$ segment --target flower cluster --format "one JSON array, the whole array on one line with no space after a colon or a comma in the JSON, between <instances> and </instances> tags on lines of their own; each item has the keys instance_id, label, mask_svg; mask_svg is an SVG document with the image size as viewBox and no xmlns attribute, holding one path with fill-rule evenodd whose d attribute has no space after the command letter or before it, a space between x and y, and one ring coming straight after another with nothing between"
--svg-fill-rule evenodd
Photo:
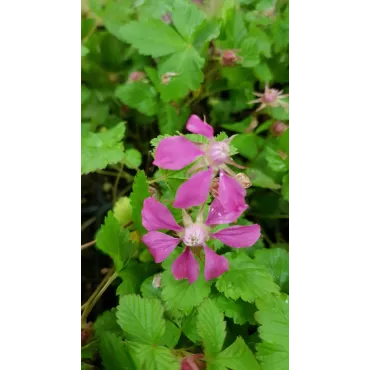
<instances>
[{"instance_id":1,"label":"flower cluster","mask_svg":"<svg viewBox=\"0 0 370 370\"><path fill-rule=\"evenodd\" d=\"M216 226L235 222L248 207L245 202L246 188L250 186L250 182L245 180L245 174L235 174L228 165L243 168L231 159L229 144L234 137L220 141L216 141L212 127L195 115L191 115L185 127L191 132L205 136L209 141L205 144L195 143L182 136L167 137L161 140L156 150L154 164L163 169L180 170L196 161L190 169L191 177L179 187L174 200L173 207L182 209L182 225L178 224L169 210L153 197L145 198L142 214L143 226L149 231L142 238L157 263L163 262L181 241L185 245L185 249L172 265L172 273L176 279L187 279L191 284L198 279L200 267L196 255L201 259L201 250L203 249L205 258L204 273L206 281L217 277L229 269L228 260L224 256L219 255L208 246L207 242L216 238L226 245L235 248L250 247L260 238L260 226L256 224L247 226L236 225L224 228L218 231L213 230ZM205 217L204 207L210 193L216 197L210 205L207 217ZM194 221L188 209L195 206L200 206ZM169 230L173 232L173 237L158 230ZM213 190L217 183L217 191Z\"/></svg>"}]
</instances>

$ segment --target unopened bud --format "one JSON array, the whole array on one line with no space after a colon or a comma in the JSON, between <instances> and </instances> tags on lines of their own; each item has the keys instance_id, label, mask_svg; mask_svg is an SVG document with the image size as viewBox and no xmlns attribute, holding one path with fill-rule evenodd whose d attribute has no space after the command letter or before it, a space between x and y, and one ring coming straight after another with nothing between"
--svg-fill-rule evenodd
<instances>
[{"instance_id":1,"label":"unopened bud","mask_svg":"<svg viewBox=\"0 0 370 370\"><path fill-rule=\"evenodd\" d=\"M93 328L93 326L91 322L87 324L85 328L81 328L81 345L83 346L87 344L90 336L92 332Z\"/></svg>"},{"instance_id":2,"label":"unopened bud","mask_svg":"<svg viewBox=\"0 0 370 370\"><path fill-rule=\"evenodd\" d=\"M162 21L167 24L171 24L172 23L172 19L171 12L168 12L164 14L161 17Z\"/></svg>"},{"instance_id":3,"label":"unopened bud","mask_svg":"<svg viewBox=\"0 0 370 370\"><path fill-rule=\"evenodd\" d=\"M231 66L235 65L236 62L241 59L236 53L237 50L225 50L222 55L221 64L224 66Z\"/></svg>"},{"instance_id":4,"label":"unopened bud","mask_svg":"<svg viewBox=\"0 0 370 370\"><path fill-rule=\"evenodd\" d=\"M126 197L121 197L115 204L113 208L113 213L115 217L120 223L121 225L125 225L131 222L132 220L132 207L130 202L130 198Z\"/></svg>"},{"instance_id":5,"label":"unopened bud","mask_svg":"<svg viewBox=\"0 0 370 370\"><path fill-rule=\"evenodd\" d=\"M277 151L277 152L282 159L285 160L289 157L288 156L284 151L280 150Z\"/></svg>"},{"instance_id":6,"label":"unopened bud","mask_svg":"<svg viewBox=\"0 0 370 370\"><path fill-rule=\"evenodd\" d=\"M157 289L161 287L161 274L156 274L158 275L155 275L152 282L152 286Z\"/></svg>"},{"instance_id":7,"label":"unopened bud","mask_svg":"<svg viewBox=\"0 0 370 370\"><path fill-rule=\"evenodd\" d=\"M129 79L131 82L138 81L142 81L144 79L145 75L143 72L135 71L133 72L129 75Z\"/></svg>"},{"instance_id":8,"label":"unopened bud","mask_svg":"<svg viewBox=\"0 0 370 370\"><path fill-rule=\"evenodd\" d=\"M204 355L202 354L192 354L188 356L183 358L181 364L181 370L202 370L206 368L206 364L204 360Z\"/></svg>"},{"instance_id":9,"label":"unopened bud","mask_svg":"<svg viewBox=\"0 0 370 370\"><path fill-rule=\"evenodd\" d=\"M241 172L236 175L236 179L245 189L249 188L252 184L252 183L247 175Z\"/></svg>"},{"instance_id":10,"label":"unopened bud","mask_svg":"<svg viewBox=\"0 0 370 370\"><path fill-rule=\"evenodd\" d=\"M271 131L274 136L279 136L283 134L285 130L289 127L287 125L280 121L275 121L271 127Z\"/></svg>"},{"instance_id":11,"label":"unopened bud","mask_svg":"<svg viewBox=\"0 0 370 370\"><path fill-rule=\"evenodd\" d=\"M179 76L179 74L174 72L167 72L161 76L161 78L162 84L166 85L171 81L173 77Z\"/></svg>"},{"instance_id":12,"label":"unopened bud","mask_svg":"<svg viewBox=\"0 0 370 370\"><path fill-rule=\"evenodd\" d=\"M151 186L148 187L149 192L151 195L152 196L156 199L158 200L158 193L157 189Z\"/></svg>"}]
</instances>

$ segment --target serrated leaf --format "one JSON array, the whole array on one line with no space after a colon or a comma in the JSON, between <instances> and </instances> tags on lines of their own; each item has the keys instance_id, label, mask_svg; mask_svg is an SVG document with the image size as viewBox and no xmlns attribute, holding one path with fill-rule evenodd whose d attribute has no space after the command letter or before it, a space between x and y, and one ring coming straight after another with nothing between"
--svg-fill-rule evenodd
<instances>
[{"instance_id":1,"label":"serrated leaf","mask_svg":"<svg viewBox=\"0 0 370 370\"><path fill-rule=\"evenodd\" d=\"M176 73L177 75L171 78L169 82L165 84L161 84L160 92L162 100L166 102L175 101L182 98L187 95L189 91L194 91L199 89L203 80L202 68L204 64L204 60L194 48L190 45L185 50L175 53L159 63L158 69L159 75L162 76L166 73Z\"/></svg>"},{"instance_id":2,"label":"serrated leaf","mask_svg":"<svg viewBox=\"0 0 370 370\"><path fill-rule=\"evenodd\" d=\"M99 347L99 341L95 340L81 347L81 359L93 359L96 355L98 351Z\"/></svg>"},{"instance_id":3,"label":"serrated leaf","mask_svg":"<svg viewBox=\"0 0 370 370\"><path fill-rule=\"evenodd\" d=\"M137 149L131 148L132 149L127 149L125 152L125 158L124 160L125 166L131 169L136 169L140 167L142 163L142 155Z\"/></svg>"},{"instance_id":4,"label":"serrated leaf","mask_svg":"<svg viewBox=\"0 0 370 370\"><path fill-rule=\"evenodd\" d=\"M122 140L125 130L125 126L123 122L121 122L111 129L109 130L97 133L89 132L85 135L81 137L81 174L86 174L100 169L104 169L108 164L114 164L123 160L124 156Z\"/></svg>"},{"instance_id":5,"label":"serrated leaf","mask_svg":"<svg viewBox=\"0 0 370 370\"><path fill-rule=\"evenodd\" d=\"M258 153L257 138L254 134L241 134L234 138L232 142L233 144L241 155L245 157L245 158L252 159L256 157Z\"/></svg>"},{"instance_id":6,"label":"serrated leaf","mask_svg":"<svg viewBox=\"0 0 370 370\"><path fill-rule=\"evenodd\" d=\"M173 23L177 30L183 37L187 42L192 42L194 33L195 31L205 19L205 14L198 8L193 4L185 2L181 0L175 0L174 9L172 15L172 19Z\"/></svg>"},{"instance_id":7,"label":"serrated leaf","mask_svg":"<svg viewBox=\"0 0 370 370\"><path fill-rule=\"evenodd\" d=\"M129 43L134 47L138 49L140 54L146 55L150 55L153 57L158 57L163 56L184 50L187 46L185 42L171 27L156 19L152 19L145 21L134 21L122 26L119 30L119 38Z\"/></svg>"},{"instance_id":8,"label":"serrated leaf","mask_svg":"<svg viewBox=\"0 0 370 370\"><path fill-rule=\"evenodd\" d=\"M111 309L113 310L103 312L96 320L94 323L94 329L95 335L99 338L106 332L114 333L115 334L122 337L123 333L121 328L120 327L117 322L116 313L116 309Z\"/></svg>"},{"instance_id":9,"label":"serrated leaf","mask_svg":"<svg viewBox=\"0 0 370 370\"><path fill-rule=\"evenodd\" d=\"M122 280L121 284L117 287L116 294L122 296L128 294L140 293L140 287L142 283L147 277L151 275L158 270L158 266L155 264L150 264L146 263L140 264L135 261L131 261L130 265L122 271L120 272L119 276Z\"/></svg>"},{"instance_id":10,"label":"serrated leaf","mask_svg":"<svg viewBox=\"0 0 370 370\"><path fill-rule=\"evenodd\" d=\"M189 116L190 112L188 108L178 109L169 103L161 102L159 110L158 121L159 127L161 134L167 134L174 135L177 131L181 131L185 125Z\"/></svg>"},{"instance_id":11,"label":"serrated leaf","mask_svg":"<svg viewBox=\"0 0 370 370\"><path fill-rule=\"evenodd\" d=\"M123 85L118 86L115 92L115 96L121 101L131 107L148 116L152 116L156 114L158 110L158 105L156 97L157 95L156 90L150 84L138 81L131 83L127 83Z\"/></svg>"},{"instance_id":12,"label":"serrated leaf","mask_svg":"<svg viewBox=\"0 0 370 370\"><path fill-rule=\"evenodd\" d=\"M211 358L221 352L222 348L226 335L226 323L224 320L224 316L219 310L212 300L208 299L199 307L197 321L197 331L199 335L202 339L205 349L206 357Z\"/></svg>"},{"instance_id":13,"label":"serrated leaf","mask_svg":"<svg viewBox=\"0 0 370 370\"><path fill-rule=\"evenodd\" d=\"M240 56L243 58L240 63L245 67L249 67L248 68L257 66L260 62L259 49L258 45L258 41L256 38L252 37L249 37L245 38L241 46Z\"/></svg>"},{"instance_id":14,"label":"serrated leaf","mask_svg":"<svg viewBox=\"0 0 370 370\"><path fill-rule=\"evenodd\" d=\"M117 321L120 326L128 338L134 340L139 343L154 344L158 344L165 331L165 322L163 318L163 308L160 302L156 299L142 298L137 295L125 295L120 299L117 311Z\"/></svg>"},{"instance_id":15,"label":"serrated leaf","mask_svg":"<svg viewBox=\"0 0 370 370\"><path fill-rule=\"evenodd\" d=\"M267 267L274 278L274 281L283 289L289 280L289 255L287 251L283 249L279 248L273 248L269 249L263 249L256 251L255 256L255 261Z\"/></svg>"},{"instance_id":16,"label":"serrated leaf","mask_svg":"<svg viewBox=\"0 0 370 370\"><path fill-rule=\"evenodd\" d=\"M177 358L173 355L169 349L161 346L155 346L130 342L131 343L128 344L132 355L140 366L140 369L151 370L180 370L180 364Z\"/></svg>"},{"instance_id":17,"label":"serrated leaf","mask_svg":"<svg viewBox=\"0 0 370 370\"><path fill-rule=\"evenodd\" d=\"M216 283L216 288L228 298L236 299L240 298L247 302L253 303L255 299L270 293L276 293L279 291L279 287L273 282L273 277L265 267L254 262L251 258L244 254L238 254L231 252L224 255L229 261L229 270L219 277Z\"/></svg>"},{"instance_id":18,"label":"serrated leaf","mask_svg":"<svg viewBox=\"0 0 370 370\"><path fill-rule=\"evenodd\" d=\"M185 336L189 338L193 343L200 343L202 339L201 338L197 332L196 326L197 320L197 311L193 311L190 315L185 317L182 324L182 329Z\"/></svg>"},{"instance_id":19,"label":"serrated leaf","mask_svg":"<svg viewBox=\"0 0 370 370\"><path fill-rule=\"evenodd\" d=\"M212 299L215 303L219 310L224 313L226 317L232 318L235 324L243 325L247 322L253 324L255 323L253 316L256 310L255 306L251 304L245 302L240 299L235 301L231 299L227 299L225 296L220 295Z\"/></svg>"},{"instance_id":20,"label":"serrated leaf","mask_svg":"<svg viewBox=\"0 0 370 370\"><path fill-rule=\"evenodd\" d=\"M108 215L105 217L104 224L99 230L96 236L96 247L100 250L111 257L114 262L117 271L120 271L126 263L128 259L132 257L137 246L130 241L130 232L126 229L123 228L115 217L112 211L109 211Z\"/></svg>"},{"instance_id":21,"label":"serrated leaf","mask_svg":"<svg viewBox=\"0 0 370 370\"><path fill-rule=\"evenodd\" d=\"M116 334L108 332L104 332L100 339L100 357L101 355L103 365L105 370L130 370L135 369L135 367L129 352L121 338L116 335Z\"/></svg>"},{"instance_id":22,"label":"serrated leaf","mask_svg":"<svg viewBox=\"0 0 370 370\"><path fill-rule=\"evenodd\" d=\"M254 355L241 337L238 337L235 342L219 354L217 356L212 362L214 364L224 366L229 369L236 370L244 369L253 370L260 370L260 367Z\"/></svg>"},{"instance_id":23,"label":"serrated leaf","mask_svg":"<svg viewBox=\"0 0 370 370\"><path fill-rule=\"evenodd\" d=\"M194 307L198 306L210 293L210 285L205 280L203 274L200 273L198 278L192 285L186 280L175 280L171 272L167 270L162 273L162 284L163 288L162 293L162 298L165 303L167 309L172 310L176 309L182 311L190 310Z\"/></svg>"},{"instance_id":24,"label":"serrated leaf","mask_svg":"<svg viewBox=\"0 0 370 370\"><path fill-rule=\"evenodd\" d=\"M161 274L156 274L156 275L146 278L141 285L140 290L142 294L143 297L152 298L156 298L160 300L161 300L161 294L162 290L160 286L156 287L153 283L154 282L156 278L160 285L161 279Z\"/></svg>"},{"instance_id":25,"label":"serrated leaf","mask_svg":"<svg viewBox=\"0 0 370 370\"><path fill-rule=\"evenodd\" d=\"M214 20L207 19L197 28L194 34L194 39L193 44L194 48L198 50L200 52L204 49L208 42L215 39L219 36L220 32L220 28L217 22Z\"/></svg>"},{"instance_id":26,"label":"serrated leaf","mask_svg":"<svg viewBox=\"0 0 370 370\"><path fill-rule=\"evenodd\" d=\"M174 348L178 342L181 334L181 332L180 328L176 326L173 322L169 320L165 320L166 324L164 325L166 326L164 335L163 336L160 341L160 344L165 346L169 348Z\"/></svg>"},{"instance_id":27,"label":"serrated leaf","mask_svg":"<svg viewBox=\"0 0 370 370\"><path fill-rule=\"evenodd\" d=\"M142 218L141 213L143 206L144 199L148 198L150 195L148 186L146 178L144 171L141 170L136 174L133 185L133 191L130 197L132 209L132 218L135 225L138 230L141 234L145 234L147 231L142 225Z\"/></svg>"},{"instance_id":28,"label":"serrated leaf","mask_svg":"<svg viewBox=\"0 0 370 370\"><path fill-rule=\"evenodd\" d=\"M107 2L104 10L101 15L101 17L104 21L104 25L109 32L113 35L118 38L120 37L120 29L122 25L126 23L133 11L132 7L130 3L125 1L119 2L111 1Z\"/></svg>"},{"instance_id":29,"label":"serrated leaf","mask_svg":"<svg viewBox=\"0 0 370 370\"><path fill-rule=\"evenodd\" d=\"M268 164L271 169L276 172L285 172L288 170L289 166L288 158L283 159L279 153L270 147L265 148L266 152L266 156L265 157Z\"/></svg>"},{"instance_id":30,"label":"serrated leaf","mask_svg":"<svg viewBox=\"0 0 370 370\"><path fill-rule=\"evenodd\" d=\"M263 172L256 168L249 168L246 172L247 176L249 177L251 181L253 186L264 188L272 189L273 190L281 188L281 186L275 182L272 178L265 174Z\"/></svg>"},{"instance_id":31,"label":"serrated leaf","mask_svg":"<svg viewBox=\"0 0 370 370\"><path fill-rule=\"evenodd\" d=\"M289 304L288 299L282 296L270 295L257 300L256 303L258 310L254 316L261 325L258 329L262 342L261 344L257 344L257 358L261 363L261 368L264 370L287 370L289 367Z\"/></svg>"},{"instance_id":32,"label":"serrated leaf","mask_svg":"<svg viewBox=\"0 0 370 370\"><path fill-rule=\"evenodd\" d=\"M282 182L282 192L283 198L287 201L289 201L289 173L288 173L283 177Z\"/></svg>"}]
</instances>

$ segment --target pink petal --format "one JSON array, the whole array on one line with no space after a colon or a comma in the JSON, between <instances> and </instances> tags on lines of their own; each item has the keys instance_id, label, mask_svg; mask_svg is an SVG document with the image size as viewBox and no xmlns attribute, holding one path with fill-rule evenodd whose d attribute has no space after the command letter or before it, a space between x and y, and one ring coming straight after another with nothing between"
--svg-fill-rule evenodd
<instances>
[{"instance_id":1,"label":"pink petal","mask_svg":"<svg viewBox=\"0 0 370 370\"><path fill-rule=\"evenodd\" d=\"M179 244L180 240L179 238L175 238L160 232L156 231L151 231L142 237L142 241L148 246L149 251L152 255L156 263L163 262L171 253L178 244Z\"/></svg>"},{"instance_id":2,"label":"pink petal","mask_svg":"<svg viewBox=\"0 0 370 370\"><path fill-rule=\"evenodd\" d=\"M229 176L222 170L220 170L220 175L219 186L218 190L219 196L218 197L225 210L233 212L242 212L246 209L245 206L246 206L245 201L246 191L239 182L235 179Z\"/></svg>"},{"instance_id":3,"label":"pink petal","mask_svg":"<svg viewBox=\"0 0 370 370\"><path fill-rule=\"evenodd\" d=\"M207 225L212 225L225 224L235 222L248 207L247 203L242 207L240 207L236 210L226 210L218 198L216 198L211 204L209 210L207 219L205 223Z\"/></svg>"},{"instance_id":4,"label":"pink petal","mask_svg":"<svg viewBox=\"0 0 370 370\"><path fill-rule=\"evenodd\" d=\"M212 234L212 238L213 237L218 239L228 246L237 248L250 247L257 242L260 237L260 226L257 224L247 226L232 226L224 229Z\"/></svg>"},{"instance_id":5,"label":"pink petal","mask_svg":"<svg viewBox=\"0 0 370 370\"><path fill-rule=\"evenodd\" d=\"M198 134L205 136L209 138L213 138L214 134L214 132L213 127L202 120L196 115L191 115L186 125L187 130L193 133Z\"/></svg>"},{"instance_id":6,"label":"pink petal","mask_svg":"<svg viewBox=\"0 0 370 370\"><path fill-rule=\"evenodd\" d=\"M215 278L221 275L229 269L229 263L226 257L218 255L218 254L211 249L205 245L204 244L205 260L205 270L204 268L205 280L207 281L211 279Z\"/></svg>"},{"instance_id":7,"label":"pink petal","mask_svg":"<svg viewBox=\"0 0 370 370\"><path fill-rule=\"evenodd\" d=\"M198 172L192 176L178 188L173 206L173 207L178 208L184 208L184 209L199 205L205 202L207 199L210 189L213 173L212 166L207 170Z\"/></svg>"},{"instance_id":8,"label":"pink petal","mask_svg":"<svg viewBox=\"0 0 370 370\"><path fill-rule=\"evenodd\" d=\"M145 199L142 211L142 222L144 227L149 231L159 230L163 229L168 230L179 231L183 229L178 225L170 211L161 203L153 198L154 197L150 197Z\"/></svg>"},{"instance_id":9,"label":"pink petal","mask_svg":"<svg viewBox=\"0 0 370 370\"><path fill-rule=\"evenodd\" d=\"M159 143L155 153L155 159L153 164L159 167L164 169L177 170L181 169L192 163L196 159L200 156L204 155L204 152L195 144L186 138L182 136L175 136L162 139Z\"/></svg>"},{"instance_id":10,"label":"pink petal","mask_svg":"<svg viewBox=\"0 0 370 370\"><path fill-rule=\"evenodd\" d=\"M179 280L184 278L189 280L190 285L197 280L199 273L199 266L198 262L195 257L191 251L190 247L186 247L185 251L176 259L172 265L172 272L176 280Z\"/></svg>"}]
</instances>

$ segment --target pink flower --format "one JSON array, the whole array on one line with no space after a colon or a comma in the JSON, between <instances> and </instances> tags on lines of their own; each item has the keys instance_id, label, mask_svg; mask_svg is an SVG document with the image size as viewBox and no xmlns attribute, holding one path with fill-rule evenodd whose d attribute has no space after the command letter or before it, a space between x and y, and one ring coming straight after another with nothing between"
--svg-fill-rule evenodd
<instances>
[{"instance_id":1,"label":"pink flower","mask_svg":"<svg viewBox=\"0 0 370 370\"><path fill-rule=\"evenodd\" d=\"M228 246L236 248L250 247L260 238L260 226L256 224L248 226L231 226L216 232L212 232L213 225L226 224L236 221L243 211L233 212L227 212L222 205L218 198L211 203L206 221L204 223L203 206L198 214L195 223L188 213L183 209L183 227L178 224L169 210L162 204L152 197L145 199L142 214L143 225L149 232L143 236L142 241L146 244L156 263L161 263L168 257L180 242L184 243L185 249L181 255L175 260L172 266L172 272L176 280L185 278L191 284L197 280L199 273L199 264L192 250L197 251L203 247L205 258L205 263L204 274L207 281L217 277L229 269L229 265L227 259L223 256L219 255L207 246L206 241L213 239L218 239ZM157 230L172 230L177 236L171 236Z\"/></svg>"},{"instance_id":2,"label":"pink flower","mask_svg":"<svg viewBox=\"0 0 370 370\"><path fill-rule=\"evenodd\" d=\"M290 94L283 94L282 90L280 91L276 89L270 88L269 87L266 83L264 93L260 93L254 92L254 95L258 96L258 99L253 100L249 102L249 104L256 103L261 103L261 104L256 110L256 112L259 111L263 109L267 106L274 107L278 107L280 106L286 109L288 108L289 104L281 99L285 98Z\"/></svg>"},{"instance_id":3,"label":"pink flower","mask_svg":"<svg viewBox=\"0 0 370 370\"><path fill-rule=\"evenodd\" d=\"M174 136L161 140L156 150L155 157L153 164L161 168L173 170L179 170L187 166L199 158L197 162L188 172L200 171L196 173L180 186L177 192L173 206L176 208L188 208L202 204L206 201L210 190L213 177L219 172L220 173L219 184L219 199L223 206L226 210L236 212L245 207L245 199L246 191L236 179L236 174L226 164L230 164L236 167L243 168L230 158L230 151L229 144L234 136L222 141L216 141L214 137L214 131L212 127L195 115L191 115L185 127L191 132L202 135L208 138L208 143L204 144L195 143L182 136Z\"/></svg>"}]
</instances>

